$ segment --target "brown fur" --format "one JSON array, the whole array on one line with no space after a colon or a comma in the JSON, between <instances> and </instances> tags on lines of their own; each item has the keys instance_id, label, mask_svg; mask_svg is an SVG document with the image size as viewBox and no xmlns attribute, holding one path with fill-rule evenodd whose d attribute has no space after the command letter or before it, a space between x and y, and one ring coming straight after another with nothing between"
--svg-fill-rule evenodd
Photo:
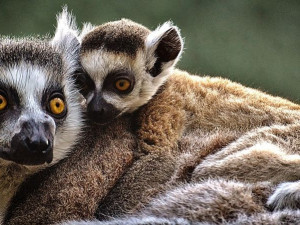
<instances>
[{"instance_id":1,"label":"brown fur","mask_svg":"<svg viewBox=\"0 0 300 225\"><path fill-rule=\"evenodd\" d=\"M101 203L97 211L98 219L106 219L128 213L132 214L135 213L144 207L152 198L166 190L176 187L179 183L188 180L191 175L192 171L199 163L200 159L189 153L188 152L198 146L201 150L201 156L204 157L209 154L234 140L235 136L235 133L229 132L225 134L221 133L203 134L203 139L196 135L200 133L195 132L192 134L184 135L179 145L181 149L187 153L178 157L171 154L160 153L154 153L140 156L120 180L108 195ZM189 157L191 155L193 159Z\"/></svg>"},{"instance_id":2,"label":"brown fur","mask_svg":"<svg viewBox=\"0 0 300 225\"><path fill-rule=\"evenodd\" d=\"M75 147L74 152L67 158L55 166L34 176L25 183L15 198L7 215L5 224L50 224L69 219L79 219L83 218L88 219L92 219L99 201L106 195L110 188L114 185L125 169L132 162L133 152L137 146L133 137L129 131L128 120L123 118L114 122L109 127L103 128L99 126L93 125L87 127L79 144Z\"/></svg>"},{"instance_id":3,"label":"brown fur","mask_svg":"<svg viewBox=\"0 0 300 225\"><path fill-rule=\"evenodd\" d=\"M111 218L109 217L128 213L132 213L143 207L143 205L149 202L156 195L166 189L166 185L173 173L175 168L175 159L172 155L166 156L167 155L162 156L157 154L150 154L142 157L135 162L108 195L101 203L97 211L100 218Z\"/></svg>"},{"instance_id":4,"label":"brown fur","mask_svg":"<svg viewBox=\"0 0 300 225\"><path fill-rule=\"evenodd\" d=\"M300 106L278 97L274 97L221 78L198 77L193 78L186 73L178 70L172 74L165 85L149 103L138 112L138 140L142 151L151 155L158 153L165 155L172 154L178 157L177 170L169 181L171 185L183 180L188 181L194 169L208 155L216 152L240 136L257 127L262 127L274 124L291 124L300 120ZM289 171L285 171L285 161L281 161L277 156L272 163L269 157L273 157L276 152L268 154L263 154L264 159L258 162L252 154L246 159L237 158L235 163L229 160L227 167L231 166L231 173L224 168L219 166L219 173L207 166L208 173L197 176L197 171L192 177L192 181L212 176L217 177L221 174L228 178L243 178L250 181L257 181L272 180L272 175L279 171L283 172L277 175L277 182L288 180L300 179L300 174L293 171L298 162L292 163ZM148 187L149 178L145 178L145 174L133 171L126 172L125 177L140 177L146 180L143 184L139 183L137 188L128 188L136 185L131 183L136 179L122 179L100 206L98 212L101 219L106 218L105 215L114 216L130 212L139 208L137 204L128 205L128 202L135 203L137 199L144 203L144 199L136 198L136 193L147 193L148 188L154 189L154 186ZM264 173L278 165L278 161L282 165L272 173ZM251 146L265 136L257 135ZM295 139L291 132L284 134L291 139ZM260 166L260 171L255 170L255 166ZM284 148L288 148L291 143L289 141ZM192 148L185 144L187 139ZM119 194L126 190L126 196ZM249 167L253 173L249 176ZM157 173L164 173L157 168ZM272 130L268 136L273 136ZM255 137L257 131L252 133ZM245 173L241 172L245 167ZM184 161L182 165L179 160ZM196 137L191 140L191 136ZM185 153L183 158L181 153ZM242 165L247 162L247 166ZM296 152L296 149L290 151ZM142 161L138 162L144 165ZM157 181L156 177L152 178Z\"/></svg>"},{"instance_id":5,"label":"brown fur","mask_svg":"<svg viewBox=\"0 0 300 225\"><path fill-rule=\"evenodd\" d=\"M251 88L247 88L241 85L222 78L216 78L192 76L185 72L179 70L175 70L161 90L141 111L138 118L140 126L141 126L137 133L142 148L147 152L164 151L177 150L177 145L183 134L187 133L195 129L199 129L203 132L230 130L242 134L254 128L276 124L290 124L300 120L300 106L282 98L272 96Z\"/></svg>"}]
</instances>

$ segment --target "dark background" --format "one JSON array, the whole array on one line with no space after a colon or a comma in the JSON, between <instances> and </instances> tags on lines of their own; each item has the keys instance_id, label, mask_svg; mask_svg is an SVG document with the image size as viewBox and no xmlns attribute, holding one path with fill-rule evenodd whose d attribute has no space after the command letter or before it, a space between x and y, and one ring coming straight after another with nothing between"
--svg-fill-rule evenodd
<instances>
[{"instance_id":1,"label":"dark background","mask_svg":"<svg viewBox=\"0 0 300 225\"><path fill-rule=\"evenodd\" d=\"M48 33L52 34L55 29L55 14L61 10L62 5L67 4L69 9L76 15L79 26L86 21L98 24L122 18L129 18L152 29L167 20L172 20L181 30L182 34L185 38L185 51L178 67L193 73L227 77L231 79L256 88L300 102L300 0L294 0L218 0L176 0L109 0L105 1L97 0L71 0L67 1L53 0L0 0L0 31L1 35L23 36L38 34L44 35Z\"/></svg>"}]
</instances>

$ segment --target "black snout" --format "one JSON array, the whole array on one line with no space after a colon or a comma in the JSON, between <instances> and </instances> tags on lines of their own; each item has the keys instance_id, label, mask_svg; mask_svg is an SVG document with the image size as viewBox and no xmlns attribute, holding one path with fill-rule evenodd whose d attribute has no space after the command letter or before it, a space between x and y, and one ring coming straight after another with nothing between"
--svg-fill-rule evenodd
<instances>
[{"instance_id":1,"label":"black snout","mask_svg":"<svg viewBox=\"0 0 300 225\"><path fill-rule=\"evenodd\" d=\"M121 112L117 109L111 104L107 103L100 95L95 95L91 101L89 103L87 107L87 110L89 119L90 119L95 122L103 125L108 123L110 122L117 117L120 113Z\"/></svg>"},{"instance_id":2,"label":"black snout","mask_svg":"<svg viewBox=\"0 0 300 225\"><path fill-rule=\"evenodd\" d=\"M50 163L53 159L53 136L51 132L50 127L48 123L37 123L32 120L24 122L21 126L21 131L15 135L12 139L11 143L11 147L9 151L3 152L0 155L2 158L13 161L20 164L29 165L35 165L44 164L45 162Z\"/></svg>"}]
</instances>

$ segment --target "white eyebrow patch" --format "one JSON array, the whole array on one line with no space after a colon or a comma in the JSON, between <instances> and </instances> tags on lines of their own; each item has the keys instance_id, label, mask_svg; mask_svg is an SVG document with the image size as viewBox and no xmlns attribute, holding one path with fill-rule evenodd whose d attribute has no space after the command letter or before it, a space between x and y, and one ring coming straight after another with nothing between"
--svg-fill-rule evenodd
<instances>
[{"instance_id":1,"label":"white eyebrow patch","mask_svg":"<svg viewBox=\"0 0 300 225\"><path fill-rule=\"evenodd\" d=\"M15 88L20 98L22 107L33 109L40 108L41 97L47 81L46 78L46 71L41 68L41 67L27 63L21 62L22 63L12 66L11 66L6 69L1 69L1 80L10 87Z\"/></svg>"}]
</instances>

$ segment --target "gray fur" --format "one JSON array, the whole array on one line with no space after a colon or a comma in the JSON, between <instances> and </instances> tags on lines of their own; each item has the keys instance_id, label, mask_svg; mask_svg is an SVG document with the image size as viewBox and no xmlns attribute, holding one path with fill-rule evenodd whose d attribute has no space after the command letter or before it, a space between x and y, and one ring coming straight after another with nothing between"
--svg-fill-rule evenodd
<instances>
[{"instance_id":1,"label":"gray fur","mask_svg":"<svg viewBox=\"0 0 300 225\"><path fill-rule=\"evenodd\" d=\"M209 180L202 183L186 184L169 191L151 201L149 205L141 212L130 217L125 217L113 219L106 221L77 222L73 221L62 223L65 225L80 225L101 225L126 224L130 225L139 224L197 224L201 225L208 224L222 224L227 225L232 224L273 224L298 224L300 217L300 211L287 210L278 212L268 212L264 205L265 200L274 187L269 183L248 184L234 181L216 180Z\"/></svg>"},{"instance_id":2,"label":"gray fur","mask_svg":"<svg viewBox=\"0 0 300 225\"><path fill-rule=\"evenodd\" d=\"M102 221L104 222L96 221L71 221L60 224L63 225L163 225L208 225L208 223L193 223L181 218L174 218L170 219L166 218L160 218L152 216L148 217L146 216L144 217L136 217L122 218L109 221Z\"/></svg>"},{"instance_id":3,"label":"gray fur","mask_svg":"<svg viewBox=\"0 0 300 225\"><path fill-rule=\"evenodd\" d=\"M267 203L270 209L277 211L285 209L292 209L297 210L295 209L300 209L300 181L296 181L298 182L288 182L282 183L277 187L275 191L269 198Z\"/></svg>"}]
</instances>

